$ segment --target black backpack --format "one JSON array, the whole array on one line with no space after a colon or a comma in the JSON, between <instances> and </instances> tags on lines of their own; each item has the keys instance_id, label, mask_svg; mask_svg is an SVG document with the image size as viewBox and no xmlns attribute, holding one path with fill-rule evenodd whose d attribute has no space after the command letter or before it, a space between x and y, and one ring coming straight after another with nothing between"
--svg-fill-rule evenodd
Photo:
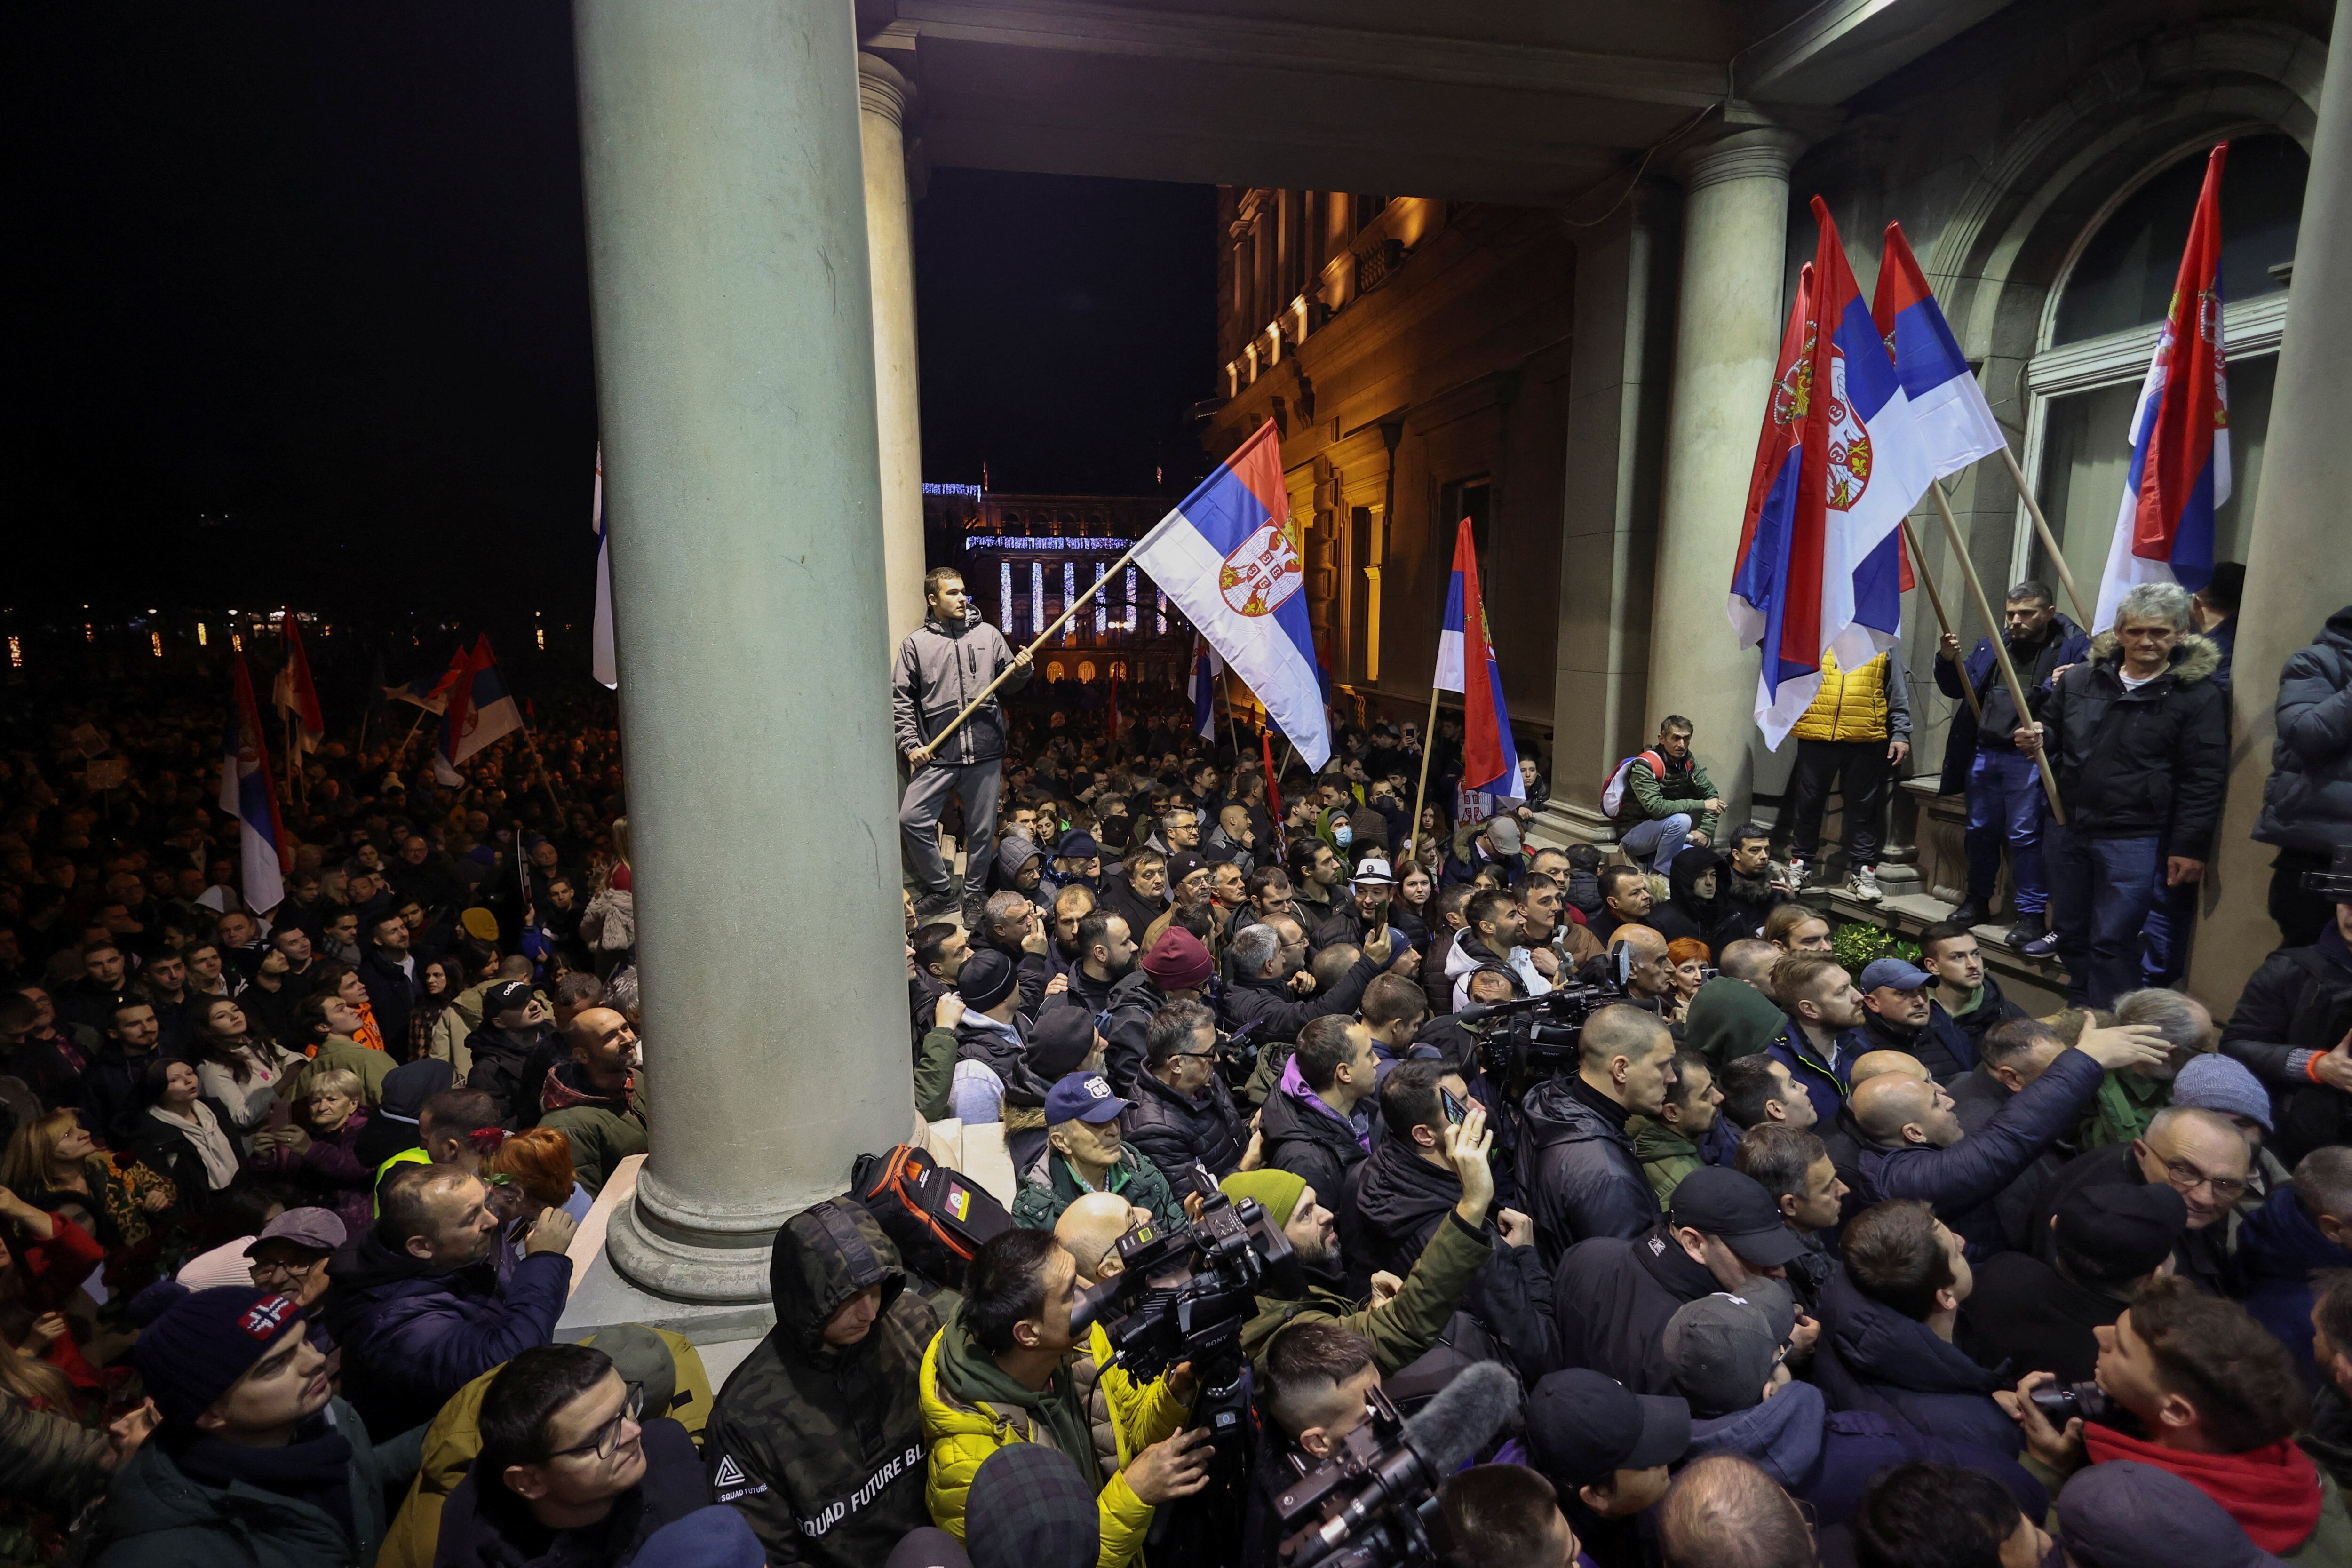
<instances>
[{"instance_id":1,"label":"black backpack","mask_svg":"<svg viewBox=\"0 0 2352 1568\"><path fill-rule=\"evenodd\" d=\"M1014 1227L1010 1214L992 1195L962 1173L940 1164L929 1152L902 1143L884 1153L861 1155L852 1170L851 1194L874 1215L910 1270L933 1283L960 1288L969 1263L983 1244Z\"/></svg>"}]
</instances>

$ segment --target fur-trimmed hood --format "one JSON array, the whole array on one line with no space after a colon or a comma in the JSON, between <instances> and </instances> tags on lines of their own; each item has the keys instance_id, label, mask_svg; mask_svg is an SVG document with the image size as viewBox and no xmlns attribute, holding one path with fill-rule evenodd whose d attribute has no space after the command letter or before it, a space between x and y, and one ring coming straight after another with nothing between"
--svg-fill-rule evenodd
<instances>
[{"instance_id":1,"label":"fur-trimmed hood","mask_svg":"<svg viewBox=\"0 0 2352 1568\"><path fill-rule=\"evenodd\" d=\"M2170 657L2170 671L2184 687L2210 679L2220 669L2222 657L2221 647L2200 633L2185 634ZM2111 629L2098 634L2091 642L2091 657L2093 663L2113 663L2120 666L2122 656L2119 641Z\"/></svg>"}]
</instances>

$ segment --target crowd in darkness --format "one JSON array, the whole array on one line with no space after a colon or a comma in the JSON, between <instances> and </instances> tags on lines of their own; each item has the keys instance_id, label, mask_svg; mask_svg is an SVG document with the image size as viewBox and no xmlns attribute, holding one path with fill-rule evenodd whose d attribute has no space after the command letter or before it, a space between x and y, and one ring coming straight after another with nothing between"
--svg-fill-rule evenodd
<instances>
[{"instance_id":1,"label":"crowd in darkness","mask_svg":"<svg viewBox=\"0 0 2352 1568\"><path fill-rule=\"evenodd\" d=\"M1517 795L1465 793L1462 729L1334 716L1327 763L1167 693L1126 692L1121 722L1027 686L1028 666L940 572L894 668L906 879L907 1032L836 1047L908 1055L915 1112L1011 1173L921 1228L861 1177L783 1223L771 1251L774 1328L717 1389L686 1339L640 1327L557 1343L579 1222L646 1136L661 1061L641 1048L629 826L610 720L586 706L472 757L451 785L397 743L310 752L283 808L291 865L282 902L249 907L219 801L221 716L192 704L22 710L0 741L0 1562L404 1564L1276 1565L1284 1491L1479 1363L1507 1369L1518 1411L1425 1510L1436 1560L1480 1568L2110 1568L2352 1560L2352 609L2288 666L2264 840L2280 847L2279 948L2236 996L2191 995L2162 920L2211 853L2215 628L2177 589L2126 600L2118 636L2072 650L2024 583L2006 635L2034 678L2029 714L1969 745L2051 750L2072 833L1988 809L1971 851L2051 847L2020 947L2058 932L2066 1005L2027 1008L2002 989L1977 908L1850 970L1821 872L1820 795L1874 776L1897 740L1865 666L1808 731L1815 796L1787 830L1730 816L1707 759L1745 742L1670 714L1612 784L1612 846L1540 844L1548 773L1531 751ZM1077 1297L1118 1278L1136 1247L1227 1202L1283 1236L1300 1269L1266 1276L1237 1333L1244 1420L1215 1443L1202 1424L1216 1365L1137 1372ZM1505 1047L1528 1007L1581 1023L1546 1056ZM1874 902L1875 838L1847 822L1845 893ZM1963 762L1959 789L1991 790L2022 769ZM2145 906L2129 933L2104 913L2126 891ZM946 724L1000 674L1002 694Z\"/></svg>"}]
</instances>

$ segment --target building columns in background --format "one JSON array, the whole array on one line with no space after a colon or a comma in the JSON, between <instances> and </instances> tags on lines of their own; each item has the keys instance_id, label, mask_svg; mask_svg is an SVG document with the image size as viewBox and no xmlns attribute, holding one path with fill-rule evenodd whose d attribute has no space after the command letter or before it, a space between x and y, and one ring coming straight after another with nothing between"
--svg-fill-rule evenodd
<instances>
[{"instance_id":1,"label":"building columns in background","mask_svg":"<svg viewBox=\"0 0 2352 1568\"><path fill-rule=\"evenodd\" d=\"M1757 652L1738 647L1725 609L1753 462L1759 422L1769 391L1784 321L1790 168L1803 142L1790 132L1766 128L1738 131L1680 157L1675 172L1685 187L1682 257L1648 665L1647 710L1635 728L1646 738L1667 712L1686 715L1696 725L1695 749L1728 807L1723 827L1741 822L1749 805Z\"/></svg>"},{"instance_id":2,"label":"building columns in background","mask_svg":"<svg viewBox=\"0 0 2352 1568\"><path fill-rule=\"evenodd\" d=\"M2273 407L2247 556L2242 615L2232 662L2232 742L2227 800L2200 902L2205 911L2194 942L2189 986L2221 1015L2231 1010L2247 977L2280 940L2266 906L2273 847L2252 840L2272 762L2280 671L2287 658L2316 637L2328 616L2352 601L2352 574L2344 570L2344 499L2352 493L2352 394L2341 374L2352 361L2352 0L2339 0L2312 143Z\"/></svg>"},{"instance_id":3,"label":"building columns in background","mask_svg":"<svg viewBox=\"0 0 2352 1568\"><path fill-rule=\"evenodd\" d=\"M869 254L880 471L887 658L923 619L922 579L926 567L922 500L919 369L910 191L907 173L905 121L916 90L898 70L873 53L857 56L866 225Z\"/></svg>"},{"instance_id":4,"label":"building columns in background","mask_svg":"<svg viewBox=\"0 0 2352 1568\"><path fill-rule=\"evenodd\" d=\"M887 638L866 191L861 173L858 69L850 8L821 0L709 0L692 5L576 0L573 8L600 425L614 517L617 639L653 1148L632 1201L613 1217L606 1257L627 1285L590 1273L573 1304L576 1320L593 1292L635 1288L678 1303L728 1303L745 1334L762 1328L771 1237L789 1214L844 1189L854 1156L898 1142L910 1123L910 1080L903 1049L844 1050L841 1041L903 1039L905 1011L887 675L875 651ZM747 931L791 959L745 984L740 950ZM734 1321L724 1310L696 1321L723 1335Z\"/></svg>"}]
</instances>

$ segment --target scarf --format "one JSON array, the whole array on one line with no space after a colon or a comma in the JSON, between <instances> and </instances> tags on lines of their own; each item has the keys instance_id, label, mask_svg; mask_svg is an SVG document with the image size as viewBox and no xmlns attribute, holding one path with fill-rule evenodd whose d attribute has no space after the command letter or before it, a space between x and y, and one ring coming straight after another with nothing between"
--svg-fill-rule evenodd
<instances>
[{"instance_id":1,"label":"scarf","mask_svg":"<svg viewBox=\"0 0 2352 1568\"><path fill-rule=\"evenodd\" d=\"M1033 1390L1004 1373L986 1350L979 1346L964 1321L964 1308L960 1306L939 1336L936 1372L940 1391L956 1400L1002 1417L1010 1411L1027 1415L1028 1438L1055 1448L1078 1466L1082 1474L1092 1473L1094 1449L1086 1401L1076 1389L1068 1358L1056 1369L1044 1390Z\"/></svg>"},{"instance_id":2,"label":"scarf","mask_svg":"<svg viewBox=\"0 0 2352 1568\"><path fill-rule=\"evenodd\" d=\"M173 1456L179 1468L191 1479L222 1489L239 1480L265 1491L317 1506L334 1520L346 1537L355 1536L349 1468L354 1456L352 1443L331 1421L314 1418L299 1428L294 1441L276 1448L245 1447L215 1438L199 1437Z\"/></svg>"},{"instance_id":3,"label":"scarf","mask_svg":"<svg viewBox=\"0 0 2352 1568\"><path fill-rule=\"evenodd\" d=\"M208 1190L216 1192L227 1187L238 1173L239 1162L233 1142L207 1106L198 1100L190 1106L196 1119L194 1127L160 1107L151 1107L148 1115L181 1135L196 1150L205 1167Z\"/></svg>"},{"instance_id":4,"label":"scarf","mask_svg":"<svg viewBox=\"0 0 2352 1568\"><path fill-rule=\"evenodd\" d=\"M2086 1448L2093 1462L2126 1459L2149 1464L2189 1481L2223 1508L2260 1549L2276 1555L2292 1550L2308 1539L2317 1525L2324 1498L2315 1466L2303 1449L2285 1440L2235 1455L2211 1455L2183 1452L2137 1439L2100 1425L2085 1423Z\"/></svg>"},{"instance_id":5,"label":"scarf","mask_svg":"<svg viewBox=\"0 0 2352 1568\"><path fill-rule=\"evenodd\" d=\"M627 1075L618 1096L604 1094L586 1083L584 1072L577 1070L577 1064L566 1062L551 1067L542 1083L541 1110L550 1112L583 1105L614 1108L619 1114L627 1115L634 1112L634 1073ZM581 1079L583 1087L575 1087L569 1079L576 1074Z\"/></svg>"}]
</instances>

